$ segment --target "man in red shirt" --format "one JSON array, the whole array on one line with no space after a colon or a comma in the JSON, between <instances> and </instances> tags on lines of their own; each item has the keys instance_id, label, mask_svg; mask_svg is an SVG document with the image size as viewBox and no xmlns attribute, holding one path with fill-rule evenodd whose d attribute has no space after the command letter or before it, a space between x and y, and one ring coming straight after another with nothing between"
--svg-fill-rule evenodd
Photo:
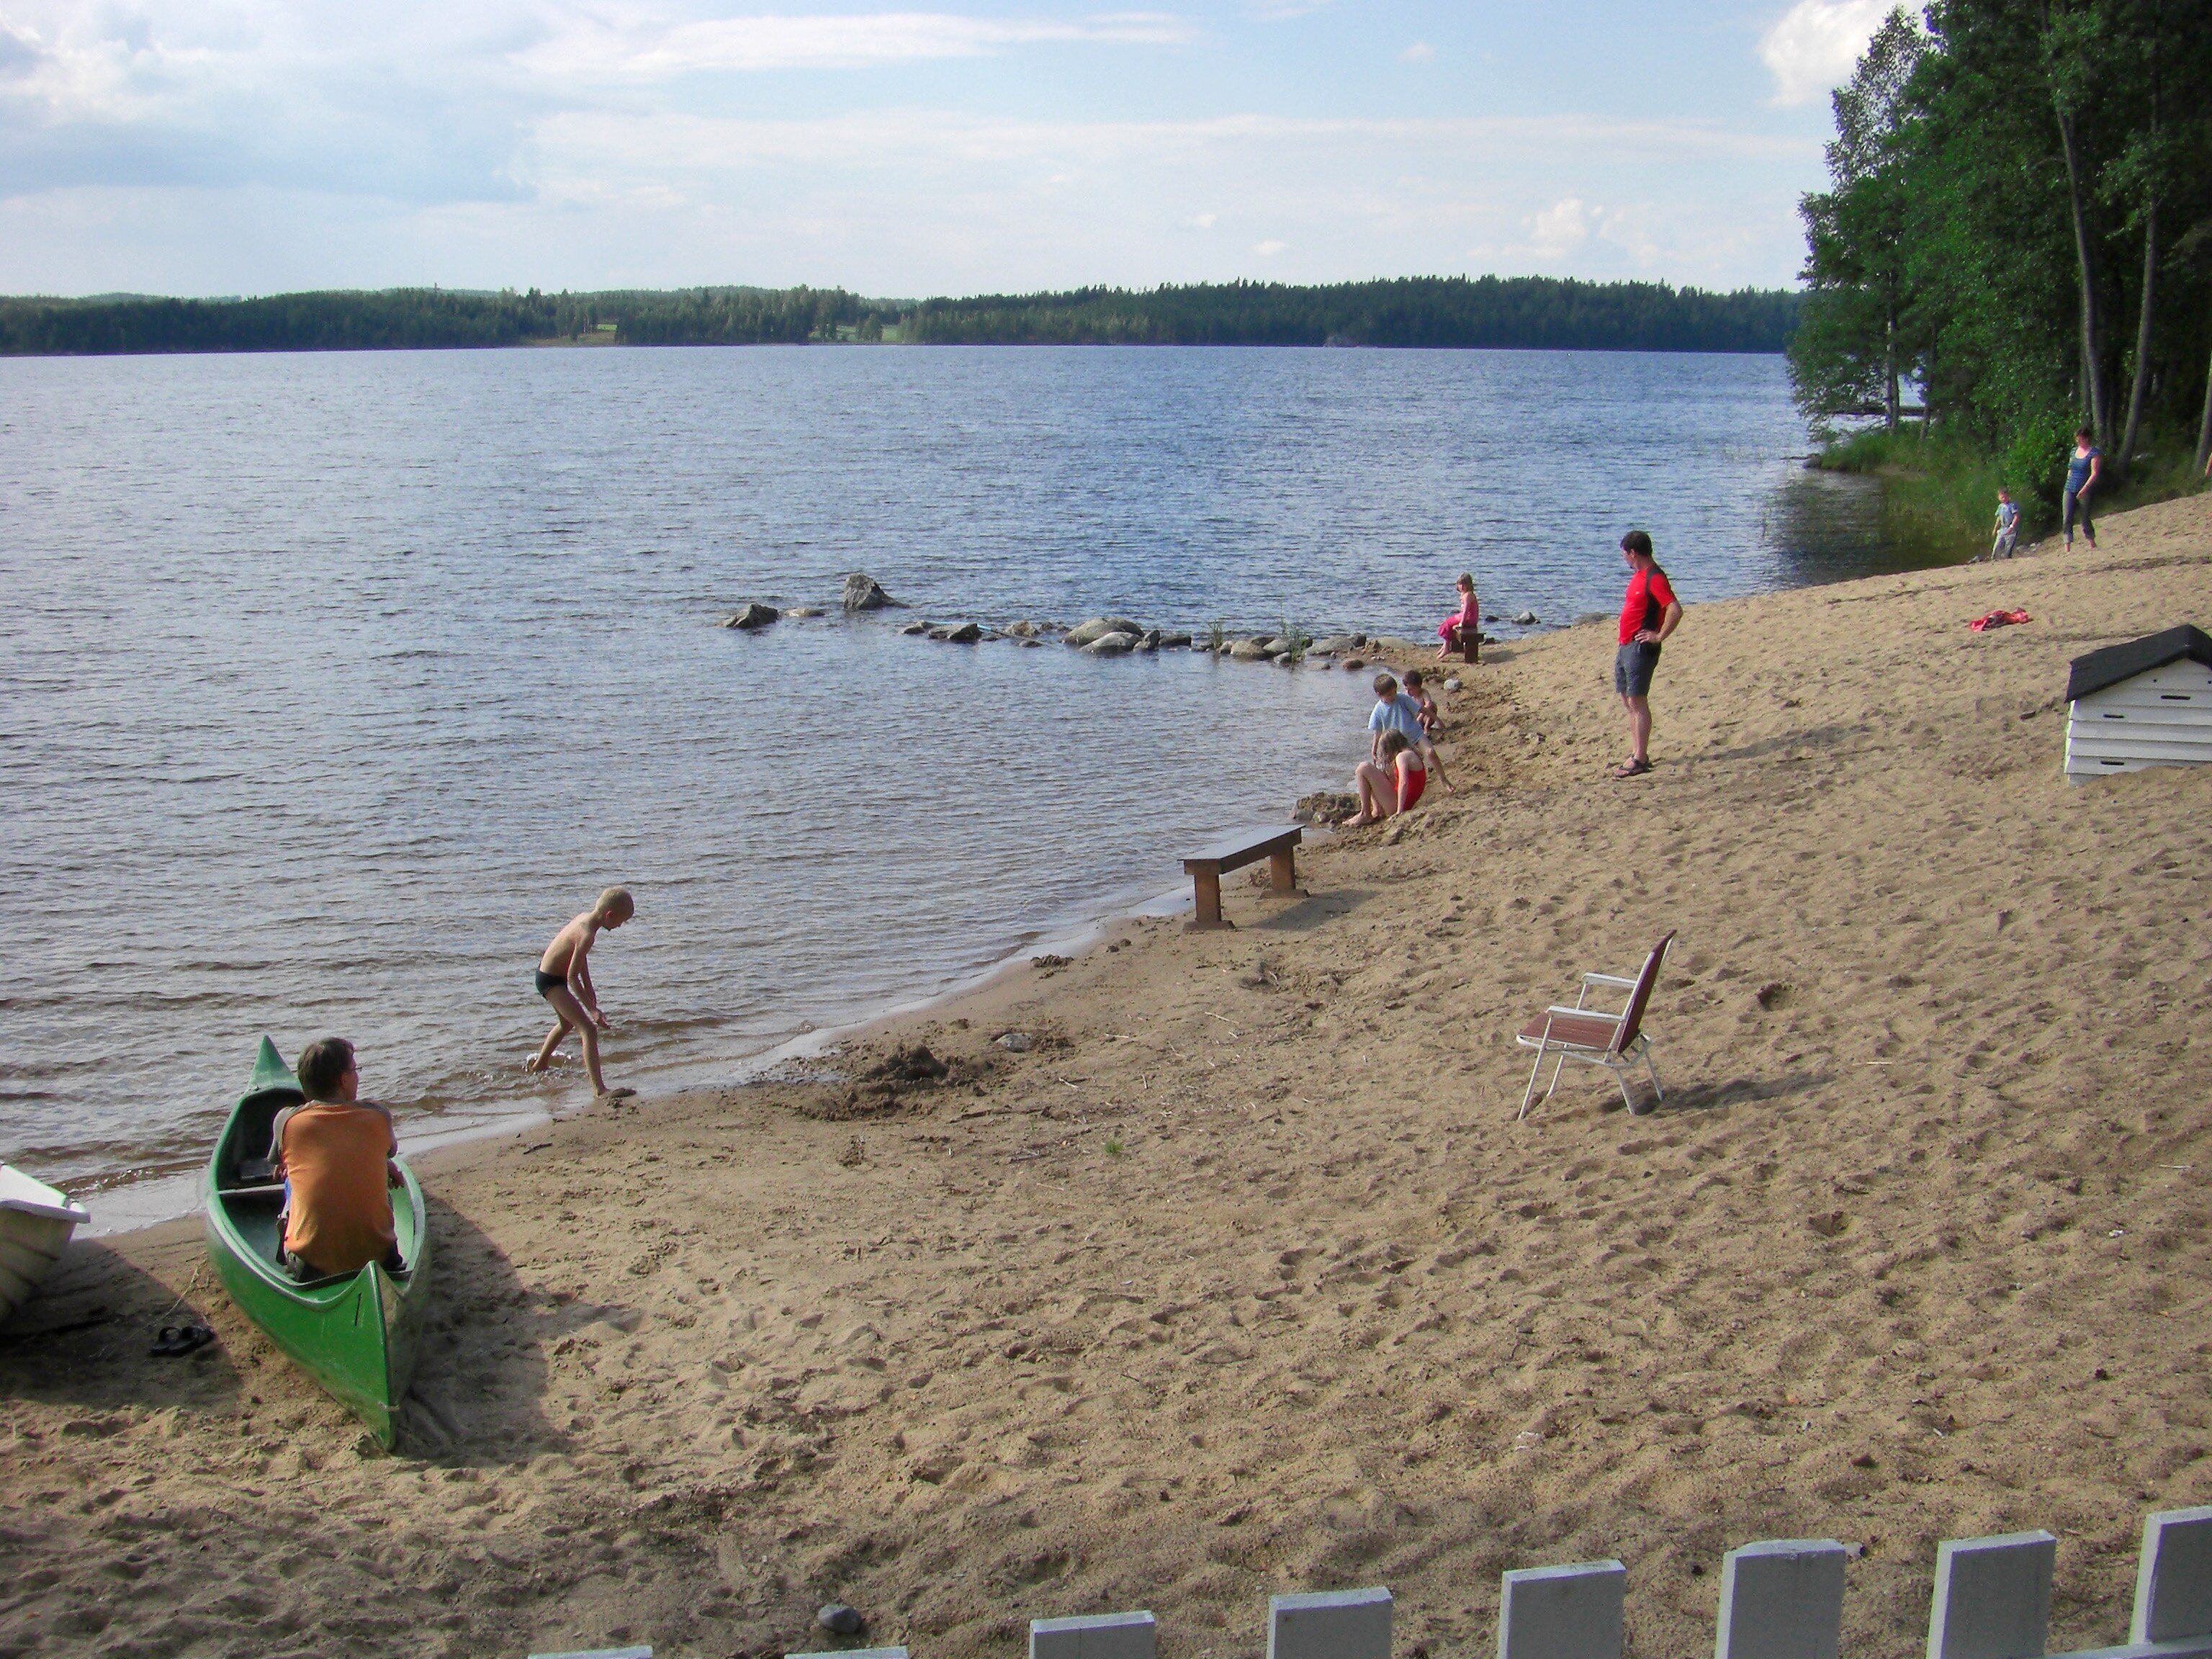
<instances>
[{"instance_id":1,"label":"man in red shirt","mask_svg":"<svg viewBox=\"0 0 2212 1659\"><path fill-rule=\"evenodd\" d=\"M1662 644L1678 626L1684 611L1664 572L1656 564L1650 537L1642 530L1632 530L1621 539L1620 550L1632 571L1620 618L1615 669L1616 690L1628 714L1632 743L1632 757L1610 773L1615 780L1638 776L1652 770L1647 752L1651 725L1648 695Z\"/></svg>"}]
</instances>

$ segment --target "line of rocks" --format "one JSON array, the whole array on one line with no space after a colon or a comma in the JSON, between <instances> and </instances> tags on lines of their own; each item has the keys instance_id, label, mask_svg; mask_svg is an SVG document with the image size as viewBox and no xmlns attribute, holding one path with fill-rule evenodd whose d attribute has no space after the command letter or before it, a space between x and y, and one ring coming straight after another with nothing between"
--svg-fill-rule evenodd
<instances>
[{"instance_id":1,"label":"line of rocks","mask_svg":"<svg viewBox=\"0 0 2212 1659\"><path fill-rule=\"evenodd\" d=\"M915 621L899 629L902 635L966 645L1004 639L1035 649L1056 635L1065 645L1093 657L1111 657L1181 649L1207 653L1239 661L1267 661L1291 667L1310 658L1337 662L1348 671L1366 666L1362 651L1415 648L1415 642L1386 640L1358 632L1314 638L1298 632L1229 634L1217 627L1200 637L1187 631L1149 627L1125 617L1101 616L1069 628L1055 623L1023 620L998 629L973 621L947 623ZM848 575L842 596L842 609L848 613L907 607L864 573ZM782 609L750 602L721 621L725 628L752 631L784 619L822 616L822 610L801 605ZM1519 626L1539 625L1534 612L1522 611L1511 619Z\"/></svg>"}]
</instances>

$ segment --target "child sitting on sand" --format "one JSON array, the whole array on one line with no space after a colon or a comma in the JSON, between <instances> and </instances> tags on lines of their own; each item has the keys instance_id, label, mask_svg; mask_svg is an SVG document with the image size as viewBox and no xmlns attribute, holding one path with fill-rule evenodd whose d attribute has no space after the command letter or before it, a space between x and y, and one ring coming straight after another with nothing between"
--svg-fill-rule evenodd
<instances>
[{"instance_id":1,"label":"child sitting on sand","mask_svg":"<svg viewBox=\"0 0 2212 1659\"><path fill-rule=\"evenodd\" d=\"M1427 769L1433 772L1448 793L1456 792L1448 778L1432 736L1441 725L1441 712L1432 696L1426 690L1423 675L1417 670L1408 670L1404 678L1404 696L1417 708L1420 731L1413 741Z\"/></svg>"},{"instance_id":2,"label":"child sitting on sand","mask_svg":"<svg viewBox=\"0 0 2212 1659\"><path fill-rule=\"evenodd\" d=\"M1438 633L1442 642L1436 660L1447 661L1455 651L1462 653L1466 662L1474 664L1479 659L1480 613L1472 573L1462 573L1455 582L1461 599L1460 611L1440 624Z\"/></svg>"},{"instance_id":3,"label":"child sitting on sand","mask_svg":"<svg viewBox=\"0 0 2212 1659\"><path fill-rule=\"evenodd\" d=\"M617 887L605 890L592 908L574 918L558 932L542 954L536 975L536 989L555 1009L558 1021L526 1069L534 1073L548 1067L562 1038L573 1028L580 1033L590 1080L597 1099L611 1099L635 1095L633 1087L608 1088L601 1072L597 1032L611 1028L599 1007L586 960L599 932L617 928L635 915L635 902L628 890Z\"/></svg>"},{"instance_id":4,"label":"child sitting on sand","mask_svg":"<svg viewBox=\"0 0 2212 1659\"><path fill-rule=\"evenodd\" d=\"M1363 762L1356 770L1354 781L1360 808L1358 815L1344 823L1343 828L1360 828L1411 809L1422 796L1427 780L1419 753L1402 731L1394 728L1384 732L1378 746L1380 762Z\"/></svg>"}]
</instances>

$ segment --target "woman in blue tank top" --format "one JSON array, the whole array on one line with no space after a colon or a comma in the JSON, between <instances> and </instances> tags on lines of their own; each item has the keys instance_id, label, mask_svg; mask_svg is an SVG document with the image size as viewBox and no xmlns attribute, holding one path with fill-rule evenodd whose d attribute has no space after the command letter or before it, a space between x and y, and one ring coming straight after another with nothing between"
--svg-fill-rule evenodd
<instances>
[{"instance_id":1,"label":"woman in blue tank top","mask_svg":"<svg viewBox=\"0 0 2212 1659\"><path fill-rule=\"evenodd\" d=\"M2075 448L2070 457L2063 495L2063 524L2066 547L2072 549L2076 517L2090 550L2097 548L2091 514L2091 497L2101 477L2101 451L2094 446L2094 432L2086 426L2077 432Z\"/></svg>"}]
</instances>

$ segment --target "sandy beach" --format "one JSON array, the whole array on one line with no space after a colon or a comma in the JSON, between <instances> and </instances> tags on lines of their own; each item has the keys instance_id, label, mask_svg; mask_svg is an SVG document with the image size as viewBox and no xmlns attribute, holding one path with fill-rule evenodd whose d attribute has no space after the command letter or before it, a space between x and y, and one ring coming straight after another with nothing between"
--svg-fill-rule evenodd
<instances>
[{"instance_id":1,"label":"sandy beach","mask_svg":"<svg viewBox=\"0 0 2212 1659\"><path fill-rule=\"evenodd\" d=\"M399 1454L386 1456L214 1288L196 1221L83 1245L0 1340L1 1654L491 1656L642 1641L667 1656L767 1656L832 1644L812 1615L839 1599L921 1659L1012 1658L1032 1617L1150 1607L1169 1659L1254 1659L1269 1592L1387 1583L1410 1659L1489 1650L1501 1570L1616 1555L1627 1565L1629 1648L1644 1659L1709 1650L1722 1552L1759 1537L1833 1536L1851 1545L1844 1644L1866 1656L1919 1652L1937 1540L2041 1525L2059 1534L2053 1650L2121 1641L2144 1511L2212 1500L2205 1190L2212 1119L2196 1012L2212 988L2204 853L2212 771L2153 771L2069 788L2062 774L2069 658L2212 612L2212 496L2110 519L2101 548L1703 605L1695 595L1655 684L1654 775L1607 781L1625 748L1608 622L1492 651L1445 702L1455 795L1300 853L1301 896L1229 885L1230 933L1133 921L1078 962L1016 970L967 1000L846 1044L817 1076L647 1103L429 1157L438 1297ZM1669 929L1678 944L1648 1020L1668 1097L1643 1117L1587 1068L1516 1123L1527 1061L1511 1034L1589 969L1629 973ZM153 1330L195 1316L219 1340L184 1360L149 1358ZM1967 621L2001 605L2035 620L1978 636Z\"/></svg>"}]
</instances>

